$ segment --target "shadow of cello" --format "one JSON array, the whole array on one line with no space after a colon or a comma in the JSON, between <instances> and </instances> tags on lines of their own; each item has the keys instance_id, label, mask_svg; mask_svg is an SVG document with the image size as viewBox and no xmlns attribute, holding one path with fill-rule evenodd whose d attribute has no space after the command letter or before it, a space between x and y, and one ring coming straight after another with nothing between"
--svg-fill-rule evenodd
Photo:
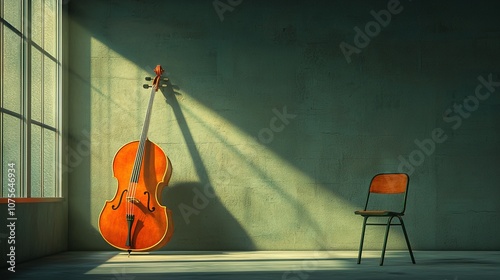
<instances>
[{"instance_id":1,"label":"shadow of cello","mask_svg":"<svg viewBox=\"0 0 500 280\"><path fill-rule=\"evenodd\" d=\"M249 250L255 250L254 244L244 229L234 217L226 208L216 196L211 186L202 184L198 182L186 182L173 185L166 188L163 196L165 204L172 212L174 223L174 234L170 243L166 246L171 250L216 251Z\"/></svg>"},{"instance_id":2,"label":"shadow of cello","mask_svg":"<svg viewBox=\"0 0 500 280\"><path fill-rule=\"evenodd\" d=\"M167 206L172 212L174 223L174 233L172 239L164 248L170 250L211 251L255 250L255 245L242 226L227 209L217 196L208 175L207 171L200 154L195 145L186 145L192 159L198 178L205 178L205 184L198 182L181 182L167 186L163 191L162 196L163 205ZM186 143L196 143L187 125L185 117L180 107L176 96L180 94L177 86L171 84L170 80L166 80L167 87L160 90L171 107L180 129Z\"/></svg>"}]
</instances>

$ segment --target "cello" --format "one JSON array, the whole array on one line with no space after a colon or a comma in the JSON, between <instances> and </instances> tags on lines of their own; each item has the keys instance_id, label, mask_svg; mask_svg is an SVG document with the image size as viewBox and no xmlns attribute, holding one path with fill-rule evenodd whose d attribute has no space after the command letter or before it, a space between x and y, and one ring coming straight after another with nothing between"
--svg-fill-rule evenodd
<instances>
[{"instance_id":1,"label":"cello","mask_svg":"<svg viewBox=\"0 0 500 280\"><path fill-rule=\"evenodd\" d=\"M159 146L149 140L147 136L154 96L160 85L160 80L169 80L166 78L162 78L163 68L158 64L154 70L156 75L151 86L145 84L145 88L152 88L146 115L142 130L140 140L130 142L122 146L115 155L112 164L114 177L118 180L118 187L113 199L107 200L100 214L98 223L99 231L105 241L115 248L128 251L129 256L132 251L149 251L156 250L164 246L172 238L174 227L171 210L161 204L161 194L163 189L169 182L172 172L172 168L170 160Z\"/></svg>"}]
</instances>

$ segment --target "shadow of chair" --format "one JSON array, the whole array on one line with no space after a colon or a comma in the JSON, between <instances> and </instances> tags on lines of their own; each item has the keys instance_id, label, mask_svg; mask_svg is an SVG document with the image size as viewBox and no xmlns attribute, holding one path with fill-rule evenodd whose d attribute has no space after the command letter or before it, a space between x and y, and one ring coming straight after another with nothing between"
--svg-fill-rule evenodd
<instances>
[{"instance_id":1,"label":"shadow of chair","mask_svg":"<svg viewBox=\"0 0 500 280\"><path fill-rule=\"evenodd\" d=\"M371 181L369 188L364 210L355 211L354 213L363 217L364 219L359 250L357 263L360 264L361 260L365 231L367 225L371 225L386 226L386 230L380 262L380 266L383 266L389 231L391 226L401 226L403 231L412 262L415 264L415 261L402 216L405 214L407 197L409 182L409 175L402 173L382 173L374 176ZM398 211L389 210L388 208L374 208L373 205L374 196L378 196L379 199L397 201L400 206L402 201L402 208ZM387 218L387 223L367 223L368 217ZM400 223L392 223L394 217L398 219ZM396 195L399 194L399 199L395 199L394 195Z\"/></svg>"}]
</instances>

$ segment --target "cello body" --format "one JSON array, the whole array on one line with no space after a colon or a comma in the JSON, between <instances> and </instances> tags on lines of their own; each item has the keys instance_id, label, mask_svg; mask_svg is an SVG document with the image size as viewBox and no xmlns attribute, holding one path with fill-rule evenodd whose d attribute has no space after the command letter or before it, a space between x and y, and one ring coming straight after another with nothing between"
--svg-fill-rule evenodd
<instances>
[{"instance_id":1,"label":"cello body","mask_svg":"<svg viewBox=\"0 0 500 280\"><path fill-rule=\"evenodd\" d=\"M136 251L149 251L156 250L164 246L173 236L174 228L171 210L161 204L161 194L164 187L168 185L172 172L172 166L170 160L159 146L147 139L146 135L152 101L156 88L152 92L147 114L140 141L129 142L120 148L113 159L113 174L118 183L118 188L112 200L107 200L100 214L98 223L99 231L105 241L115 248L129 252ZM157 76L161 75L162 70Z\"/></svg>"},{"instance_id":2,"label":"cello body","mask_svg":"<svg viewBox=\"0 0 500 280\"><path fill-rule=\"evenodd\" d=\"M130 142L122 147L115 156L113 163L113 173L118 182L118 188L114 198L105 202L105 205L99 217L99 230L104 240L117 249L135 251L149 251L161 248L171 239L174 229L171 210L161 204L157 198L161 198L162 189L169 183L172 172L172 167L170 161L159 146L147 140L145 146L143 163L134 201L126 201L130 174L132 174L134 159L139 145L139 141ZM126 247L126 241L128 237L128 224L126 219L127 211L126 203L130 203L135 215L131 233L131 244ZM149 192L149 197L145 192Z\"/></svg>"}]
</instances>

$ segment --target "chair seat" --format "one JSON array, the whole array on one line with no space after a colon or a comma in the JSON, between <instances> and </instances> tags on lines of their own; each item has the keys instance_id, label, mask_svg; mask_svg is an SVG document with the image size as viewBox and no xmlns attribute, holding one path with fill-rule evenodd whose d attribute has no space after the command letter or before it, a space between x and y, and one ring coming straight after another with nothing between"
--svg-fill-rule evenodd
<instances>
[{"instance_id":1,"label":"chair seat","mask_svg":"<svg viewBox=\"0 0 500 280\"><path fill-rule=\"evenodd\" d=\"M353 212L357 215L366 216L401 216L405 215L403 213L390 211L384 210L361 210Z\"/></svg>"}]
</instances>

